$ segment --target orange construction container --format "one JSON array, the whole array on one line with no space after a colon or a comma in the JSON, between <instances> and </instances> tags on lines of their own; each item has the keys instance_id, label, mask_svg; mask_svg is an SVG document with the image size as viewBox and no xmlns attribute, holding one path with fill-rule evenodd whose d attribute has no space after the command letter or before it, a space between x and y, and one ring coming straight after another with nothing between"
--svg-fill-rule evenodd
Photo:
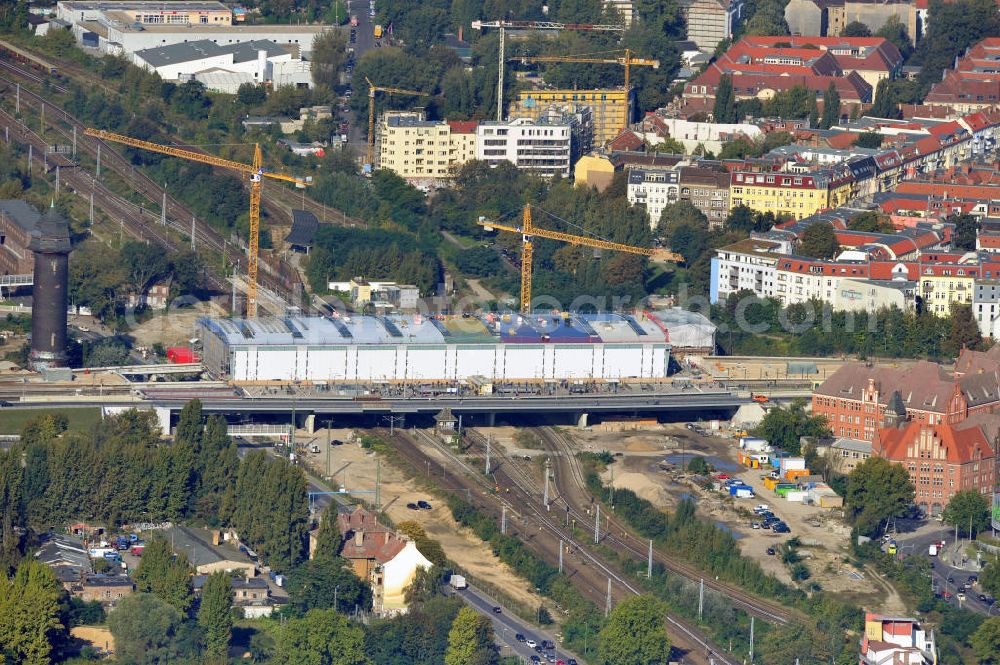
<instances>
[{"instance_id":1,"label":"orange construction container","mask_svg":"<svg viewBox=\"0 0 1000 665\"><path fill-rule=\"evenodd\" d=\"M791 469L786 472L785 478L792 481L798 478L811 475L809 469Z\"/></svg>"},{"instance_id":2,"label":"orange construction container","mask_svg":"<svg viewBox=\"0 0 1000 665\"><path fill-rule=\"evenodd\" d=\"M763 481L765 487L769 490L773 491L776 485L781 481L777 478L766 477Z\"/></svg>"}]
</instances>

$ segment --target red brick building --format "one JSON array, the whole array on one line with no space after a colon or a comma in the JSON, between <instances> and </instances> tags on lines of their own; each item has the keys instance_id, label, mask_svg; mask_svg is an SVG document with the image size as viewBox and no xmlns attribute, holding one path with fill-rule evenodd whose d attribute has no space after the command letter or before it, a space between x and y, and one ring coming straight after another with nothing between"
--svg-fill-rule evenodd
<instances>
[{"instance_id":1,"label":"red brick building","mask_svg":"<svg viewBox=\"0 0 1000 665\"><path fill-rule=\"evenodd\" d=\"M814 414L826 417L834 436L873 442L881 424L883 415L893 393L899 391L907 415L912 421L933 424L963 419L970 411L969 396L964 393L960 385L937 364L921 361L911 367L902 369L893 367L873 367L860 363L848 363L837 370L813 392L812 405ZM971 411L976 412L1000 408L1000 387L996 386L985 395L980 392L973 396Z\"/></svg>"},{"instance_id":2,"label":"red brick building","mask_svg":"<svg viewBox=\"0 0 1000 665\"><path fill-rule=\"evenodd\" d=\"M915 488L915 503L928 515L938 515L957 491L973 490L991 497L996 481L996 462L995 451L1000 431L1000 416L989 414L976 415L956 423L929 424L907 420L895 413L888 413L886 424L891 426L881 430L873 447L873 453L906 468Z\"/></svg>"},{"instance_id":3,"label":"red brick building","mask_svg":"<svg viewBox=\"0 0 1000 665\"><path fill-rule=\"evenodd\" d=\"M29 274L33 272L34 254L27 249L31 234L40 216L36 210L21 200L2 200L0 204L0 274Z\"/></svg>"},{"instance_id":4,"label":"red brick building","mask_svg":"<svg viewBox=\"0 0 1000 665\"><path fill-rule=\"evenodd\" d=\"M872 442L872 454L903 465L908 471L916 490L915 503L929 515L938 515L956 491L975 490L990 496L996 484L996 451L1000 442L1000 346L986 352L962 351L952 371L934 363L923 361L906 368L874 367L861 363L845 364L814 391L812 400L813 413L827 418L834 437Z\"/></svg>"}]
</instances>

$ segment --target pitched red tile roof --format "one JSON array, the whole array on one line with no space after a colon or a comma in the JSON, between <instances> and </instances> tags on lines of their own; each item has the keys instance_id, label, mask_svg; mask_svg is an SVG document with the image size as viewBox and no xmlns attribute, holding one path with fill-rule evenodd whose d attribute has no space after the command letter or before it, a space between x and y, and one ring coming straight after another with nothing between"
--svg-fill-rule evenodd
<instances>
[{"instance_id":1,"label":"pitched red tile roof","mask_svg":"<svg viewBox=\"0 0 1000 665\"><path fill-rule=\"evenodd\" d=\"M993 449L980 427L969 427L965 429L959 429L947 423L932 425L914 421L901 428L882 429L879 433L878 447L882 456L892 461L900 461L908 459L907 448L919 439L922 430L927 429L932 431L934 437L940 441L947 461L956 464L963 464L971 461L976 457L989 459L993 457Z\"/></svg>"},{"instance_id":2,"label":"pitched red tile roof","mask_svg":"<svg viewBox=\"0 0 1000 665\"><path fill-rule=\"evenodd\" d=\"M470 134L475 133L479 123L476 121L448 121L448 125L453 133L466 134Z\"/></svg>"},{"instance_id":3,"label":"pitched red tile roof","mask_svg":"<svg viewBox=\"0 0 1000 665\"><path fill-rule=\"evenodd\" d=\"M625 130L609 143L608 149L614 151L636 151L644 145L644 140L631 130Z\"/></svg>"}]
</instances>

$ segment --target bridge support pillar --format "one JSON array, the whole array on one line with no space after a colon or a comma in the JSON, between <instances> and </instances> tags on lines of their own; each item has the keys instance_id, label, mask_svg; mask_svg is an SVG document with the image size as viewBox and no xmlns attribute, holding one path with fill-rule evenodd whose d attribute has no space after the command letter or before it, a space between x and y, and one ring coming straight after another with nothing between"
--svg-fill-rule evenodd
<instances>
[{"instance_id":1,"label":"bridge support pillar","mask_svg":"<svg viewBox=\"0 0 1000 665\"><path fill-rule=\"evenodd\" d=\"M496 412L491 412L486 414L487 426L491 427L495 427L496 417Z\"/></svg>"},{"instance_id":2,"label":"bridge support pillar","mask_svg":"<svg viewBox=\"0 0 1000 665\"><path fill-rule=\"evenodd\" d=\"M316 417L315 414L310 414L305 417L304 423L304 428L309 435L315 434Z\"/></svg>"},{"instance_id":3,"label":"bridge support pillar","mask_svg":"<svg viewBox=\"0 0 1000 665\"><path fill-rule=\"evenodd\" d=\"M577 414L576 420L578 429L586 429L588 426L588 420L589 414L585 412Z\"/></svg>"}]
</instances>

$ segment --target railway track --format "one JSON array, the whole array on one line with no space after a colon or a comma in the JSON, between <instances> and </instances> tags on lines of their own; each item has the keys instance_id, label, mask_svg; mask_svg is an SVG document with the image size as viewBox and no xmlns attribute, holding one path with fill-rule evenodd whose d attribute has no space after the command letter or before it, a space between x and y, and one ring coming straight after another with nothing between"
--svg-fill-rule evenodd
<instances>
[{"instance_id":1,"label":"railway track","mask_svg":"<svg viewBox=\"0 0 1000 665\"><path fill-rule=\"evenodd\" d=\"M144 212L141 207L117 195L102 184L76 168L60 169L59 175L60 185L88 198L93 193L95 207L100 209L111 218L119 220L123 231L127 230L130 236L143 240L149 240L166 249L176 249L176 245L164 228L158 226L151 221L147 223L143 218ZM32 146L33 157L41 169L45 162L45 140L35 132L20 124L14 116L0 109L0 119L11 131L11 139ZM209 275L213 287L220 288L224 286L217 278Z\"/></svg>"},{"instance_id":2,"label":"railway track","mask_svg":"<svg viewBox=\"0 0 1000 665\"><path fill-rule=\"evenodd\" d=\"M96 160L100 144L101 166L114 172L148 200L160 205L166 190L105 142L83 135L86 125L64 110L30 89L20 86L20 104L39 111L44 103L50 129L57 132L68 142L72 142L75 127L77 147ZM210 225L195 214L193 210L167 193L167 208L173 210L175 219L167 221L181 233L190 234L191 229L186 220L194 219L197 242L216 252L223 253L230 264L245 264L246 260L241 250L229 243ZM276 276L277 271L263 255L260 262L261 268L258 278L262 286L291 303L295 286ZM0 81L12 87L18 83L12 77L20 78L37 83L46 84L48 79L0 59ZM60 122L64 123L69 127L60 126ZM177 221L178 216L186 221Z\"/></svg>"},{"instance_id":3,"label":"railway track","mask_svg":"<svg viewBox=\"0 0 1000 665\"><path fill-rule=\"evenodd\" d=\"M292 190L282 187L266 188L262 193L262 202L275 221L282 225L290 226L292 222L292 208L306 209L316 215L321 221L332 222L351 227L367 228L367 224L361 220L350 217L337 209L328 207L308 197L301 196ZM111 95L120 96L119 92L111 88L95 74L77 65L69 63L61 63L60 70L68 75L84 81L89 85L98 85ZM60 93L69 93L65 87L52 83L44 76L4 63L4 69L41 84L47 84ZM189 149L201 152L196 146L185 146Z\"/></svg>"},{"instance_id":4,"label":"railway track","mask_svg":"<svg viewBox=\"0 0 1000 665\"><path fill-rule=\"evenodd\" d=\"M594 517L589 510L593 503L585 479L572 447L559 432L548 428L540 428L540 433L554 464L554 490L550 494L550 503L555 504L555 499L561 499L568 515L581 525L594 524ZM694 583L704 582L705 586L725 595L733 605L760 619L779 624L787 624L792 614L781 605L765 601L733 585L715 580L704 572L654 549L653 559L675 574ZM604 527L599 530L602 542L617 550L627 552L637 561L646 562L648 555L648 542L632 534L632 530L611 515L604 514ZM493 447L491 454L507 468L509 477L524 491L540 500L544 498L539 490L539 482L524 469L522 464ZM468 436L482 450L485 446L485 436L473 431Z\"/></svg>"},{"instance_id":5,"label":"railway track","mask_svg":"<svg viewBox=\"0 0 1000 665\"><path fill-rule=\"evenodd\" d=\"M612 594L615 600L644 593L641 589L578 542L568 527L561 525L536 497L522 487L526 477L509 464L499 465L492 475L493 481L431 436L421 431L414 434L397 431L396 436L406 444L395 448L416 469L441 465L441 459L447 460L447 471L441 470L460 486L452 489L465 492L470 503L495 515L507 508L509 532L520 537L526 544L554 564L559 560L559 548L565 543L570 553L564 552L564 568L567 575L584 595L599 607L605 604L608 580L612 581ZM711 665L737 665L738 661L710 642L693 623L669 615L666 620L670 636L674 644L687 652L687 661ZM511 490L501 495L495 492L496 484ZM508 475L508 470L520 475L517 480ZM383 436L389 436L388 430L379 430ZM426 453L429 448L436 454Z\"/></svg>"}]
</instances>

